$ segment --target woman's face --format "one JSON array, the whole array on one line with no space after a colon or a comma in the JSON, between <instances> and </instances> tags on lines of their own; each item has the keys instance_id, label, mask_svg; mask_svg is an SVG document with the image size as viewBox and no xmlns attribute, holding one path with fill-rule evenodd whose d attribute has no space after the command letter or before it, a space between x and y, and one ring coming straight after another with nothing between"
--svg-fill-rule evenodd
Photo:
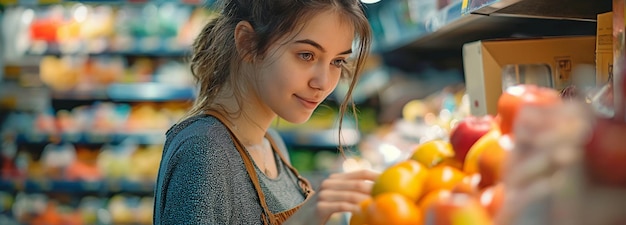
<instances>
[{"instance_id":1,"label":"woman's face","mask_svg":"<svg viewBox=\"0 0 626 225\"><path fill-rule=\"evenodd\" d=\"M258 80L256 90L260 101L280 117L292 123L302 123L307 121L316 107L335 89L341 76L342 66L350 55L354 36L354 29L351 23L346 21L335 11L326 11L317 14L310 19L295 36L289 35L287 42L280 40L269 49L268 54L257 72Z\"/></svg>"}]
</instances>

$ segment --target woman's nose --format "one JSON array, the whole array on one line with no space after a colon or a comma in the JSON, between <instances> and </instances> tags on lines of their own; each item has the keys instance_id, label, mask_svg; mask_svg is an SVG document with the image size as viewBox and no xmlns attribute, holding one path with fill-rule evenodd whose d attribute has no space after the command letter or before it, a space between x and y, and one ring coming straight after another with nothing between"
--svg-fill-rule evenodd
<instances>
[{"instance_id":1,"label":"woman's nose","mask_svg":"<svg viewBox=\"0 0 626 225\"><path fill-rule=\"evenodd\" d=\"M330 72L330 68L327 67L329 66L323 66L319 66L318 65L314 71L314 74L312 78L309 82L309 86L314 89L320 90L321 91L325 91L329 89L331 85Z\"/></svg>"}]
</instances>

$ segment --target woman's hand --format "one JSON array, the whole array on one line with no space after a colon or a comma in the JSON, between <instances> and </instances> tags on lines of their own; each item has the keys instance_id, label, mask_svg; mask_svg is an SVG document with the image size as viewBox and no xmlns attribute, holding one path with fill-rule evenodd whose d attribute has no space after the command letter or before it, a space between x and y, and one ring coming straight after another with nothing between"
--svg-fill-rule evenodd
<instances>
[{"instance_id":1,"label":"woman's hand","mask_svg":"<svg viewBox=\"0 0 626 225\"><path fill-rule=\"evenodd\" d=\"M322 182L316 194L303 205L301 209L296 212L285 224L325 224L332 214L340 212L350 212L358 210L360 202L370 197L371 192L374 180L379 176L378 172L367 170L353 171L355 172L333 174Z\"/></svg>"}]
</instances>

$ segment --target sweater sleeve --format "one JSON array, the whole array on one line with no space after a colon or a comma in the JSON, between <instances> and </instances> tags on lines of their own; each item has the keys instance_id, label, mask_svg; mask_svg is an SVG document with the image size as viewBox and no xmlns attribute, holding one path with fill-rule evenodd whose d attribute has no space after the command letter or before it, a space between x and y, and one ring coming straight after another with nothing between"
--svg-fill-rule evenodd
<instances>
[{"instance_id":1,"label":"sweater sleeve","mask_svg":"<svg viewBox=\"0 0 626 225\"><path fill-rule=\"evenodd\" d=\"M235 205L235 197L232 183L228 178L228 159L223 152L223 148L213 141L210 137L202 136L196 136L187 139L179 145L173 159L171 177L167 188L161 224L231 224Z\"/></svg>"}]
</instances>

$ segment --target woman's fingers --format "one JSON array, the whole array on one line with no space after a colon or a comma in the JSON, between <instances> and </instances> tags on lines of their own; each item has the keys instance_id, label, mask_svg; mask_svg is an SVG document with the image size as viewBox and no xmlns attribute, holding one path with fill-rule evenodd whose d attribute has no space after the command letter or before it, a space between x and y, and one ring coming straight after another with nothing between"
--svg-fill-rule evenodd
<instances>
[{"instance_id":1,"label":"woman's fingers","mask_svg":"<svg viewBox=\"0 0 626 225\"><path fill-rule=\"evenodd\" d=\"M363 201L371 197L370 196L370 195L362 193L350 191L325 190L325 191L320 192L318 197L320 202L345 202L353 204L358 204Z\"/></svg>"},{"instance_id":2,"label":"woman's fingers","mask_svg":"<svg viewBox=\"0 0 626 225\"><path fill-rule=\"evenodd\" d=\"M373 187L373 181L378 177L380 173L368 170L353 171L355 172L333 174L321 183L319 192L316 193L316 212L315 214L323 218L334 213L355 211L359 209L359 204L366 199L370 198L370 194Z\"/></svg>"},{"instance_id":3,"label":"woman's fingers","mask_svg":"<svg viewBox=\"0 0 626 225\"><path fill-rule=\"evenodd\" d=\"M347 173L339 173L333 174L328 178L333 179L350 179L367 180L374 181L380 174L381 173L370 170L360 170L356 171Z\"/></svg>"},{"instance_id":4,"label":"woman's fingers","mask_svg":"<svg viewBox=\"0 0 626 225\"><path fill-rule=\"evenodd\" d=\"M348 212L353 212L359 210L359 208L358 204L354 204L346 202L319 202L317 205L317 215L321 217L328 217L333 214L335 213Z\"/></svg>"},{"instance_id":5,"label":"woman's fingers","mask_svg":"<svg viewBox=\"0 0 626 225\"><path fill-rule=\"evenodd\" d=\"M358 192L365 194L370 194L373 187L373 182L365 180L355 180L333 179L327 179L322 182L320 186L321 190L325 190L329 189L336 190L340 190Z\"/></svg>"}]
</instances>

